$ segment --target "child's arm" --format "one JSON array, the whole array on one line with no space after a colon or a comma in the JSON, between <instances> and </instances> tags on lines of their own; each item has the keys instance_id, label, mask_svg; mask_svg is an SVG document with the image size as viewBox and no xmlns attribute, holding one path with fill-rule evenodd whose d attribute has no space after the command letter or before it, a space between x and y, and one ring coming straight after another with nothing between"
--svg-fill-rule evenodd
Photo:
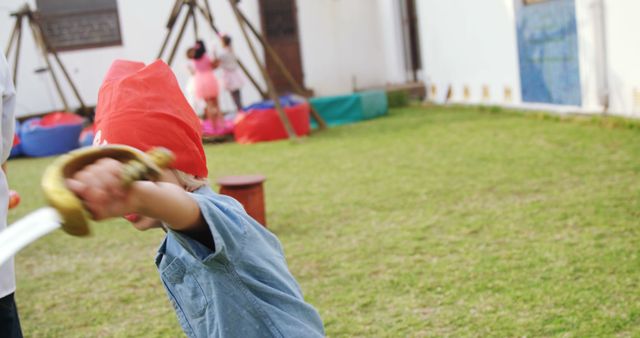
<instances>
[{"instance_id":1,"label":"child's arm","mask_svg":"<svg viewBox=\"0 0 640 338\"><path fill-rule=\"evenodd\" d=\"M217 69L218 68L220 64L220 60L217 58L216 58L211 61L211 66L213 69Z\"/></svg>"},{"instance_id":2,"label":"child's arm","mask_svg":"<svg viewBox=\"0 0 640 338\"><path fill-rule=\"evenodd\" d=\"M80 198L96 220L100 220L135 213L163 221L173 230L183 233L208 247L213 249L213 241L211 233L203 217L196 201L183 189L174 183L141 181L134 182L128 189L122 186L121 175L123 164L117 160L106 158L88 166L74 175L73 179L67 179L67 186ZM166 181L171 181L171 177L162 177Z\"/></svg>"},{"instance_id":3,"label":"child's arm","mask_svg":"<svg viewBox=\"0 0 640 338\"><path fill-rule=\"evenodd\" d=\"M160 220L169 226L172 230L180 232L200 242L209 248L213 248L213 239L210 231L202 215L198 203L182 188L176 184L164 182L157 182L142 181L136 182L132 185L131 193L134 197L134 212L149 217Z\"/></svg>"}]
</instances>

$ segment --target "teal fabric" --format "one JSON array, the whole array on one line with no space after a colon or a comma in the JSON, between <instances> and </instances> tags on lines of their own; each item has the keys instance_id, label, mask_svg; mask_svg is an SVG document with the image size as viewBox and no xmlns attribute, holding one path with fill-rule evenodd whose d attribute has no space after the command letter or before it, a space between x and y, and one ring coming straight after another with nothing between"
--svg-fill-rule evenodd
<instances>
[{"instance_id":1,"label":"teal fabric","mask_svg":"<svg viewBox=\"0 0 640 338\"><path fill-rule=\"evenodd\" d=\"M343 95L341 96L320 97L312 98L309 101L311 104L321 116L329 126L335 126L357 122L362 120L362 108L359 96L355 95ZM312 118L312 128L316 128L317 126L316 122Z\"/></svg>"},{"instance_id":2,"label":"teal fabric","mask_svg":"<svg viewBox=\"0 0 640 338\"><path fill-rule=\"evenodd\" d=\"M381 116L388 112L388 103L386 93L381 91L371 91L361 92L349 95L322 97L311 98L309 101L316 110L329 126L335 126L353 123ZM312 118L311 123L312 128L317 128L317 124Z\"/></svg>"},{"instance_id":3,"label":"teal fabric","mask_svg":"<svg viewBox=\"0 0 640 338\"><path fill-rule=\"evenodd\" d=\"M378 91L370 91L358 93L360 97L362 106L362 113L364 119L370 119L378 117L387 114L388 110L388 102L386 93L380 90Z\"/></svg>"}]
</instances>

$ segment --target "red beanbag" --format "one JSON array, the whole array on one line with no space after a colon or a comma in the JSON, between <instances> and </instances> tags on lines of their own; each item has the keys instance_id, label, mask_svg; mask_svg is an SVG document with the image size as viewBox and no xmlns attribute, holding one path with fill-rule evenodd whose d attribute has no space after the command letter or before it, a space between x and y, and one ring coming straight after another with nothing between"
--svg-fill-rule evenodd
<instances>
[{"instance_id":1,"label":"red beanbag","mask_svg":"<svg viewBox=\"0 0 640 338\"><path fill-rule=\"evenodd\" d=\"M75 125L84 123L84 119L82 117L72 113L64 112L55 112L43 116L37 124L43 127L63 125Z\"/></svg>"},{"instance_id":2,"label":"red beanbag","mask_svg":"<svg viewBox=\"0 0 640 338\"><path fill-rule=\"evenodd\" d=\"M234 131L236 142L243 144L248 144L260 142L287 139L288 135L276 109L261 109L259 110L252 110L247 113L240 113L236 119ZM310 130L310 107L308 102L303 102L295 106L283 108L295 132L299 136L308 135Z\"/></svg>"}]
</instances>

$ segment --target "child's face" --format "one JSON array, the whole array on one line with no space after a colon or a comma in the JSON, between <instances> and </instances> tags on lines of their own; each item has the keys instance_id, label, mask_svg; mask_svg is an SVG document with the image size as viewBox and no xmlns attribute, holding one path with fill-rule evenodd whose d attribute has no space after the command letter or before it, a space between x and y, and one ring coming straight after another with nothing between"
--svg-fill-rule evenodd
<instances>
[{"instance_id":1,"label":"child's face","mask_svg":"<svg viewBox=\"0 0 640 338\"><path fill-rule=\"evenodd\" d=\"M193 59L195 56L195 49L193 48L189 48L187 51L187 56L189 59Z\"/></svg>"},{"instance_id":2,"label":"child's face","mask_svg":"<svg viewBox=\"0 0 640 338\"><path fill-rule=\"evenodd\" d=\"M126 220L132 223L135 228L141 231L144 231L153 228L162 228L161 222L155 219L149 217L143 216L136 214L132 214L125 216ZM180 182L178 178L172 170L168 169L164 169L158 181L159 182L163 182L175 184L181 186Z\"/></svg>"}]
</instances>

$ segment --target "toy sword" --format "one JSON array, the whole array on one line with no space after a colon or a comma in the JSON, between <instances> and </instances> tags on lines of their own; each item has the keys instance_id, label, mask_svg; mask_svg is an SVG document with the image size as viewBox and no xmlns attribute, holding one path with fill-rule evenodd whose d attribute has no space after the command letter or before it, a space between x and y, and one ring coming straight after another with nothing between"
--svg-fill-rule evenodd
<instances>
[{"instance_id":1,"label":"toy sword","mask_svg":"<svg viewBox=\"0 0 640 338\"><path fill-rule=\"evenodd\" d=\"M26 246L43 236L59 228L74 236L88 236L91 232L87 221L91 219L91 215L84 207L80 199L66 187L65 180L86 166L102 158L113 158L127 164L123 168L122 179L123 185L127 186L138 180L157 180L161 173L162 168L166 168L173 160L173 155L169 150L162 148L155 148L146 153L131 147L120 145L109 145L97 147L87 147L69 153L58 158L45 171L42 181L42 186L44 194L49 206L38 209L17 221L0 233L0 265Z\"/></svg>"}]
</instances>

